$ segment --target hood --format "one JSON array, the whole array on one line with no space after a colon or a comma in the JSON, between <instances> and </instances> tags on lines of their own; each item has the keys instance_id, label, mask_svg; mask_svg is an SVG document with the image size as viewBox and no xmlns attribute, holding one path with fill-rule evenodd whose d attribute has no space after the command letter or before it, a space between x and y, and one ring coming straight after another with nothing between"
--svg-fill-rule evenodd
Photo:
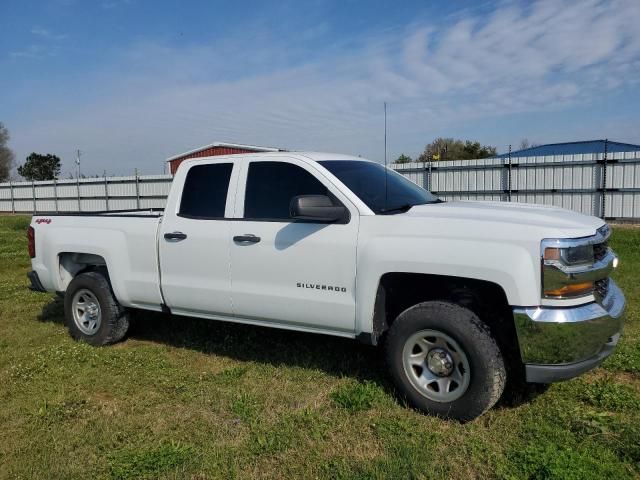
<instances>
[{"instance_id":1,"label":"hood","mask_svg":"<svg viewBox=\"0 0 640 480\"><path fill-rule=\"evenodd\" d=\"M532 204L482 201L453 201L436 204L419 205L412 208L401 216L417 218L436 218L473 223L481 222L496 223L518 227L538 227L543 230L548 230L548 236L558 235L563 237L574 238L593 235L597 229L605 223L597 217L582 214L569 210L557 207Z\"/></svg>"}]
</instances>

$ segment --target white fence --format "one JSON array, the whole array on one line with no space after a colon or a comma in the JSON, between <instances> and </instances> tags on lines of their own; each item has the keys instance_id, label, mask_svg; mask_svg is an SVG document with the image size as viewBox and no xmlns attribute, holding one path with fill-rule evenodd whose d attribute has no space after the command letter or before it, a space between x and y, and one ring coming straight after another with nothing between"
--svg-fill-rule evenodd
<instances>
[{"instance_id":1,"label":"white fence","mask_svg":"<svg viewBox=\"0 0 640 480\"><path fill-rule=\"evenodd\" d=\"M150 176L140 176L89 178L77 180L41 181L31 182L0 183L0 212L32 213L36 212L66 212L164 208L172 179L171 175L154 175Z\"/></svg>"},{"instance_id":2,"label":"white fence","mask_svg":"<svg viewBox=\"0 0 640 480\"><path fill-rule=\"evenodd\" d=\"M394 164L393 168L418 184L432 191L445 200L463 199L526 202L560 206L587 214L616 219L640 219L640 151L620 153L610 153L606 156L602 153L530 157L496 158L418 163ZM172 179L170 175L113 177L34 182L0 183L0 212L69 212L158 208L164 208Z\"/></svg>"},{"instance_id":3,"label":"white fence","mask_svg":"<svg viewBox=\"0 0 640 480\"><path fill-rule=\"evenodd\" d=\"M524 202L558 206L591 215L614 219L640 219L640 151L629 152L601 153L528 157L495 158L418 163L394 164L393 168L418 184L432 191L444 200L484 200Z\"/></svg>"}]
</instances>

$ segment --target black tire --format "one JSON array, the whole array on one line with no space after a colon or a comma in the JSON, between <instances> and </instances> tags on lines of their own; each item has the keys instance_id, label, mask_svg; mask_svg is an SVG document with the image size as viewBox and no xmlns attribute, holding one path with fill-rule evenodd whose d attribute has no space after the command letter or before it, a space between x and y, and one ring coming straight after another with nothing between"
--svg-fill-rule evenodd
<instances>
[{"instance_id":1,"label":"black tire","mask_svg":"<svg viewBox=\"0 0 640 480\"><path fill-rule=\"evenodd\" d=\"M386 358L390 372L400 393L413 407L426 413L441 417L467 421L474 419L492 407L499 399L504 389L507 375L502 355L487 326L470 310L452 303L441 301L431 301L418 304L406 310L398 316L389 329L386 341ZM430 399L414 385L404 367L403 352L406 343L419 331L428 330L440 332L454 340L462 350L468 361L470 377L466 379L466 389L459 398L447 402Z\"/></svg>"},{"instance_id":2,"label":"black tire","mask_svg":"<svg viewBox=\"0 0 640 480\"><path fill-rule=\"evenodd\" d=\"M129 312L119 304L114 295L108 280L102 272L93 271L77 275L70 283L65 293L64 305L65 321L70 334L74 339L84 341L92 345L99 346L111 344L121 341L125 336L129 327ZM76 323L72 309L73 299L80 290L90 292L98 301L100 313L100 325L92 335L82 331Z\"/></svg>"}]
</instances>

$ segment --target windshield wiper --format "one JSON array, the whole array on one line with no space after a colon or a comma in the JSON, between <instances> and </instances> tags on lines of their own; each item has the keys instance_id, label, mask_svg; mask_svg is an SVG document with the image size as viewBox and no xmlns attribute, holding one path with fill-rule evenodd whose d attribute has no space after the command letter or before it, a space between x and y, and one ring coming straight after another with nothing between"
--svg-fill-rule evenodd
<instances>
[{"instance_id":1,"label":"windshield wiper","mask_svg":"<svg viewBox=\"0 0 640 480\"><path fill-rule=\"evenodd\" d=\"M442 203L444 202L440 199L436 199L432 201L416 204L411 204L409 203L394 207L384 208L379 210L379 213L386 214L394 212L404 213L408 211L413 207L417 205L422 205Z\"/></svg>"},{"instance_id":2,"label":"windshield wiper","mask_svg":"<svg viewBox=\"0 0 640 480\"><path fill-rule=\"evenodd\" d=\"M404 204L399 206L380 209L380 213L384 213L399 212L403 213L411 209L414 205L415 204Z\"/></svg>"}]
</instances>

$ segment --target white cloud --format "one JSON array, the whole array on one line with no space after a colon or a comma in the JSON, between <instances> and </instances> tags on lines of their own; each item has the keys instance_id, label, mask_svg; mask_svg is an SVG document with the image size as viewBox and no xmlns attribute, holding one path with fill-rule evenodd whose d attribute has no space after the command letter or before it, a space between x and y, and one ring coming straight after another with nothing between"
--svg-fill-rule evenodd
<instances>
[{"instance_id":1,"label":"white cloud","mask_svg":"<svg viewBox=\"0 0 640 480\"><path fill-rule=\"evenodd\" d=\"M56 34L47 29L35 25L29 32L35 37L36 37L37 41L21 49L9 52L9 57L13 59L40 59L55 56L60 52L60 48L57 44L58 42L67 38L67 34Z\"/></svg>"},{"instance_id":2,"label":"white cloud","mask_svg":"<svg viewBox=\"0 0 640 480\"><path fill-rule=\"evenodd\" d=\"M31 33L35 36L43 38L41 39L56 41L65 39L69 35L63 34L58 34L54 33L47 29L35 26L31 29Z\"/></svg>"},{"instance_id":3,"label":"white cloud","mask_svg":"<svg viewBox=\"0 0 640 480\"><path fill-rule=\"evenodd\" d=\"M86 81L97 92L94 102L78 104L66 98L65 115L38 121L14 133L15 144L25 152L40 149L70 157L75 148L82 148L89 168L124 173L136 167L156 174L166 156L215 140L350 152L380 159L382 144L382 101L390 101L390 154L415 153L432 137L445 131L453 135L460 126L485 118L522 112L557 111L573 105L588 105L594 98L634 84L640 76L640 3L635 0L602 1L588 0L579 2L544 1L532 4L504 4L488 17L458 16L448 25L423 24L386 32L382 37L363 39L355 49L332 44L321 52L307 52L268 36L255 43L240 38L222 39L214 44L175 48L146 42L133 46L120 62ZM313 34L322 36L326 26Z\"/></svg>"},{"instance_id":4,"label":"white cloud","mask_svg":"<svg viewBox=\"0 0 640 480\"><path fill-rule=\"evenodd\" d=\"M59 51L59 47L49 45L33 44L19 50L9 52L9 57L15 59L38 59L47 57L51 57L57 55Z\"/></svg>"}]
</instances>

